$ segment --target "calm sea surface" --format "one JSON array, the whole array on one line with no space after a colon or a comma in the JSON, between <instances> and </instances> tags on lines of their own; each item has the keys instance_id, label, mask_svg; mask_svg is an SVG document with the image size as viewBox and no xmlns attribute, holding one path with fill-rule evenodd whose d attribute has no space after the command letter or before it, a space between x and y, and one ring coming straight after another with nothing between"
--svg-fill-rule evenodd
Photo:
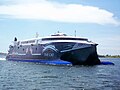
<instances>
[{"instance_id":1,"label":"calm sea surface","mask_svg":"<svg viewBox=\"0 0 120 90\"><path fill-rule=\"evenodd\" d=\"M48 65L44 65L36 63L32 63L20 62L7 61L2 58L0 58L0 90L120 90L120 59L118 58L100 58L102 62L103 61L110 61L114 63L116 65L105 65L87 66L66 66Z\"/></svg>"}]
</instances>

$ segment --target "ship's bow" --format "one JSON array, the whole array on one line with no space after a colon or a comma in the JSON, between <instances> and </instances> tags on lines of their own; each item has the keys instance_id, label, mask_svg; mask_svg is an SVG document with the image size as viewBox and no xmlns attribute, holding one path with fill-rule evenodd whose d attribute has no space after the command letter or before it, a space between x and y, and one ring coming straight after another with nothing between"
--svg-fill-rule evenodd
<instances>
[{"instance_id":1,"label":"ship's bow","mask_svg":"<svg viewBox=\"0 0 120 90\"><path fill-rule=\"evenodd\" d=\"M93 46L81 48L77 48L69 50L63 51L61 57L59 57L63 60L71 62L73 65L95 65L100 64L100 61L98 57L96 49L96 45L91 45Z\"/></svg>"}]
</instances>

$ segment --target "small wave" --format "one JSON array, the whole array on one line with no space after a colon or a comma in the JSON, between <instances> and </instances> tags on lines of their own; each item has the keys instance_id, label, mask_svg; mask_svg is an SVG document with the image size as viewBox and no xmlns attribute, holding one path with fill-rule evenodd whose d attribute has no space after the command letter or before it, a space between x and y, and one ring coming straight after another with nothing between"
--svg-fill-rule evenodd
<instances>
[{"instance_id":1,"label":"small wave","mask_svg":"<svg viewBox=\"0 0 120 90\"><path fill-rule=\"evenodd\" d=\"M0 58L0 60L7 60L4 58Z\"/></svg>"}]
</instances>

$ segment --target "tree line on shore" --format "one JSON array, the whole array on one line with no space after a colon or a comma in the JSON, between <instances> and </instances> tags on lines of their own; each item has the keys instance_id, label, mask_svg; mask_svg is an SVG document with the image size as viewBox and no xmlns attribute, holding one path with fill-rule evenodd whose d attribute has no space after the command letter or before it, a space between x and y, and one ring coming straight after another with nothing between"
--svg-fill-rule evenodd
<instances>
[{"instance_id":1,"label":"tree line on shore","mask_svg":"<svg viewBox=\"0 0 120 90\"><path fill-rule=\"evenodd\" d=\"M7 53L4 53L0 52L0 55L5 55L6 57Z\"/></svg>"},{"instance_id":2,"label":"tree line on shore","mask_svg":"<svg viewBox=\"0 0 120 90\"><path fill-rule=\"evenodd\" d=\"M120 58L120 55L110 55L106 54L108 55L97 55L100 57L105 57L108 58L106 57L111 58Z\"/></svg>"}]
</instances>

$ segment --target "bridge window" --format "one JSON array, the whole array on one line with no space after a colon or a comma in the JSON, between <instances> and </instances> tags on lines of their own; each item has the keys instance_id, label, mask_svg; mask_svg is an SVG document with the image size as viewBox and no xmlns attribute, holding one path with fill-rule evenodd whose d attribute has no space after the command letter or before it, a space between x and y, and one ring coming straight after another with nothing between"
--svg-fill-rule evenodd
<instances>
[{"instance_id":1,"label":"bridge window","mask_svg":"<svg viewBox=\"0 0 120 90\"><path fill-rule=\"evenodd\" d=\"M82 38L44 38L42 39L43 41L48 40L85 40L86 41L88 39Z\"/></svg>"}]
</instances>

